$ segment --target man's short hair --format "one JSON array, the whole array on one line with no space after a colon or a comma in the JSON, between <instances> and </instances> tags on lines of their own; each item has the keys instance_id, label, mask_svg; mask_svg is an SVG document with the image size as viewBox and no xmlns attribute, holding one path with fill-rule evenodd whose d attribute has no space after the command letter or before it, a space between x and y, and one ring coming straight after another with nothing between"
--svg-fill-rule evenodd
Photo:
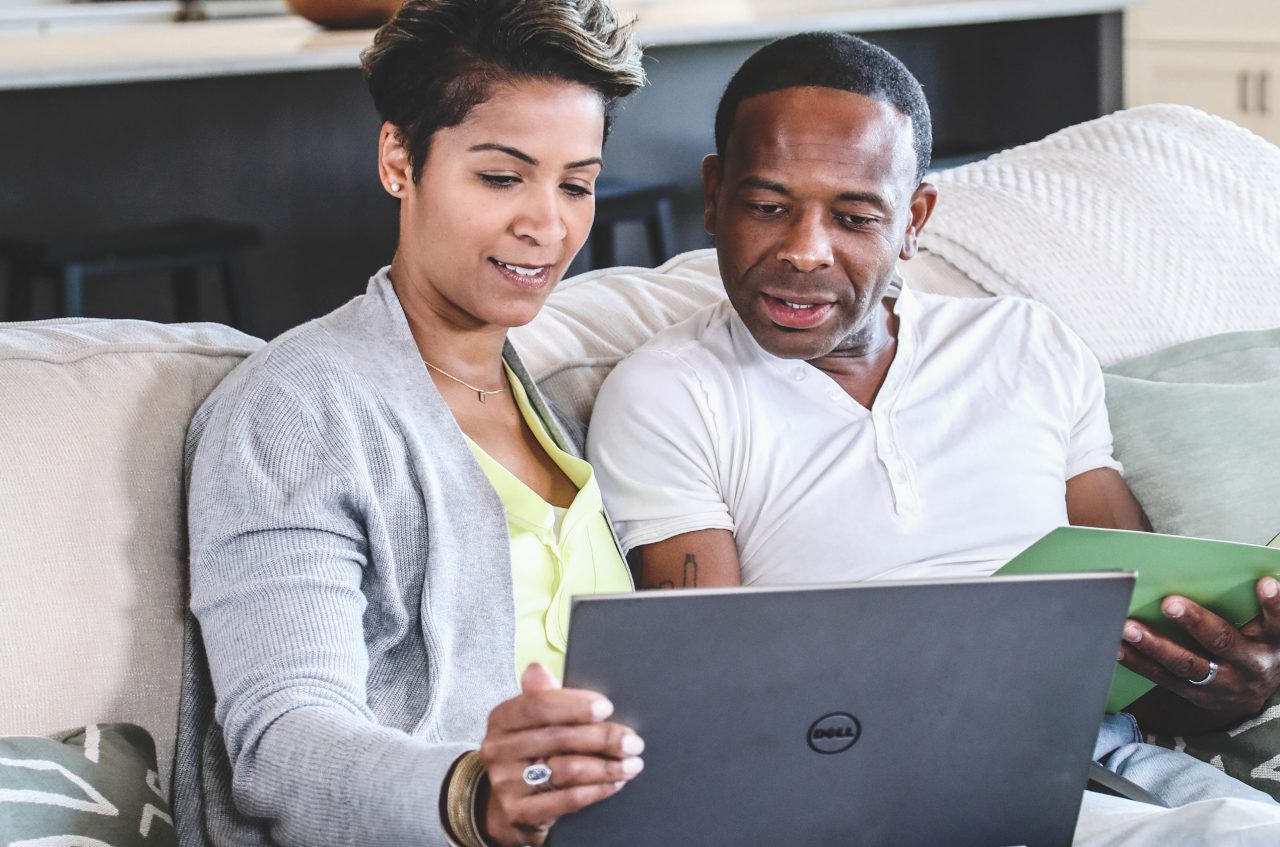
<instances>
[{"instance_id":1,"label":"man's short hair","mask_svg":"<svg viewBox=\"0 0 1280 847\"><path fill-rule=\"evenodd\" d=\"M916 181L922 180L931 162L932 134L929 109L921 85L901 61L885 50L859 37L831 32L810 32L783 38L767 44L747 59L728 84L717 110L715 132L717 154L723 158L740 103L748 98L794 87L823 87L859 94L888 104L910 119L917 165Z\"/></svg>"}]
</instances>

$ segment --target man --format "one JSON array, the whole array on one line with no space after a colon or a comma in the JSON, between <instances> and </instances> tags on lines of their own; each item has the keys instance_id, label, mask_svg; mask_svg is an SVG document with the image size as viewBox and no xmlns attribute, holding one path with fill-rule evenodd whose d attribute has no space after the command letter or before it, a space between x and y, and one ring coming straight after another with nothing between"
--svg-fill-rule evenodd
<instances>
[{"instance_id":1,"label":"man","mask_svg":"<svg viewBox=\"0 0 1280 847\"><path fill-rule=\"evenodd\" d=\"M657 336L618 367L602 387L593 415L587 448L624 546L632 551L642 588L988 575L1046 532L1063 524L1150 529L1114 461L1099 366L1082 342L1043 306L1014 299L956 300L911 292L896 280L896 261L911 259L937 199L937 189L923 181L932 148L928 108L917 80L890 54L853 37L810 33L769 44L746 62L728 86L715 120L717 153L704 161L705 227L715 238L728 300ZM1280 684L1280 583L1266 578L1257 587L1264 614L1240 630L1184 598L1167 598L1162 610L1204 647L1188 651L1136 621L1127 623L1121 661L1162 686L1134 709L1149 731L1183 732L1221 726L1257 712Z\"/></svg>"}]
</instances>

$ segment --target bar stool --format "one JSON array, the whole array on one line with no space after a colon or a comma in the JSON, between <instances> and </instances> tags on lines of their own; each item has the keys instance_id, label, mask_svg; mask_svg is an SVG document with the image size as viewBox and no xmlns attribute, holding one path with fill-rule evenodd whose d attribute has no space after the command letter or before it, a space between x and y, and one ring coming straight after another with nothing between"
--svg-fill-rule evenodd
<instances>
[{"instance_id":1,"label":"bar stool","mask_svg":"<svg viewBox=\"0 0 1280 847\"><path fill-rule=\"evenodd\" d=\"M644 223L650 256L650 264L657 265L673 255L675 236L673 202L677 194L676 187L668 183L607 179L602 179L596 183L596 215L590 238L590 255L593 270L617 265L616 227L623 222L639 221Z\"/></svg>"},{"instance_id":2,"label":"bar stool","mask_svg":"<svg viewBox=\"0 0 1280 847\"><path fill-rule=\"evenodd\" d=\"M180 323L199 320L196 286L197 270L204 265L217 267L228 306L230 324L247 332L252 332L243 262L244 251L262 242L260 231L252 225L196 217L160 225L113 232L56 237L43 241L0 238L0 259L6 260L10 270L6 320L30 319L32 293L39 277L60 281L58 295L60 315L71 317L83 316L84 283L90 276L136 272L163 271L171 274L176 318Z\"/></svg>"}]
</instances>

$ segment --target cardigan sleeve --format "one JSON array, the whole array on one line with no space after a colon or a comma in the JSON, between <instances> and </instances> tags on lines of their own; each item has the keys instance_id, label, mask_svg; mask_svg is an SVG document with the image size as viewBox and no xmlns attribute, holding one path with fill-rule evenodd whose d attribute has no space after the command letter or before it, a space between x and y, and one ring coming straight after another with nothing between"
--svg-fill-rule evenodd
<instances>
[{"instance_id":1,"label":"cardigan sleeve","mask_svg":"<svg viewBox=\"0 0 1280 847\"><path fill-rule=\"evenodd\" d=\"M282 845L445 845L438 809L441 786L453 762L473 744L434 744L378 723L366 696L370 661L363 618L368 605L361 586L372 563L364 527L375 502L361 478L360 442L342 414L317 414L317 398L300 398L286 381L271 379L259 370L240 379L200 410L190 432L189 520L191 544L191 610L199 620L232 775L232 795L238 812L266 821L273 841Z\"/></svg>"}]
</instances>

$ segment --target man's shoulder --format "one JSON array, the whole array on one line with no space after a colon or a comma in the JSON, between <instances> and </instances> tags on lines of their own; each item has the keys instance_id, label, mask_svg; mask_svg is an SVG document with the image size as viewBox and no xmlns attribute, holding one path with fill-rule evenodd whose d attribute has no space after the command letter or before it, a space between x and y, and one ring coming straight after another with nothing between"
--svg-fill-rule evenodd
<instances>
[{"instance_id":1,"label":"man's shoulder","mask_svg":"<svg viewBox=\"0 0 1280 847\"><path fill-rule=\"evenodd\" d=\"M730 323L732 308L727 300L703 307L685 319L660 331L623 359L614 372L621 370L625 373L644 372L655 370L701 370L731 359L731 346Z\"/></svg>"},{"instance_id":2,"label":"man's shoulder","mask_svg":"<svg viewBox=\"0 0 1280 847\"><path fill-rule=\"evenodd\" d=\"M925 334L950 337L958 333L996 343L1018 343L1058 347L1078 344L1076 334L1045 304L1027 298L1012 296L978 297L959 297L913 291L912 295L919 303L918 323Z\"/></svg>"}]
</instances>

